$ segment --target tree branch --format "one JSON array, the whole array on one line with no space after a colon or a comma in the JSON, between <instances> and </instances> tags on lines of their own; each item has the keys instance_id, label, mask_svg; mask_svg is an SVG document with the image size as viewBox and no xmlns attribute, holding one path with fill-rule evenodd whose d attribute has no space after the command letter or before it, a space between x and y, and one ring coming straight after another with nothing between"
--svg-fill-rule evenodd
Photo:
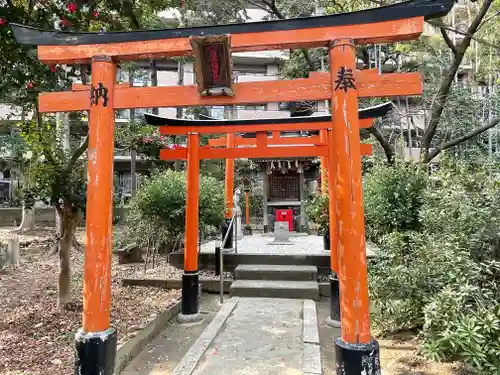
<instances>
[{"instance_id":1,"label":"tree branch","mask_svg":"<svg viewBox=\"0 0 500 375\"><path fill-rule=\"evenodd\" d=\"M439 154L443 151L466 141L484 132L500 123L500 118L496 118L491 121L485 125L474 129L460 137L443 143L439 146L434 149L426 156L425 161L427 163L429 162Z\"/></svg>"},{"instance_id":2,"label":"tree branch","mask_svg":"<svg viewBox=\"0 0 500 375\"><path fill-rule=\"evenodd\" d=\"M497 11L497 12L493 14L493 15L489 17L481 23L481 24L478 28L479 31L486 23L490 21L496 17L500 15L500 11Z\"/></svg>"},{"instance_id":3,"label":"tree branch","mask_svg":"<svg viewBox=\"0 0 500 375\"><path fill-rule=\"evenodd\" d=\"M64 171L64 173L70 173L76 163L80 157L87 150L89 141L89 136L87 135L84 140L80 145L75 151L71 157Z\"/></svg>"},{"instance_id":4,"label":"tree branch","mask_svg":"<svg viewBox=\"0 0 500 375\"><path fill-rule=\"evenodd\" d=\"M373 126L366 129L366 130L375 137L380 144L384 151L389 165L392 165L394 161L395 152L393 147L388 140L387 140L379 129Z\"/></svg>"},{"instance_id":5,"label":"tree branch","mask_svg":"<svg viewBox=\"0 0 500 375\"><path fill-rule=\"evenodd\" d=\"M447 46L451 49L455 56L458 53L456 45L453 42L448 35L446 30L442 27L440 27L440 31Z\"/></svg>"},{"instance_id":6,"label":"tree branch","mask_svg":"<svg viewBox=\"0 0 500 375\"><path fill-rule=\"evenodd\" d=\"M258 4L256 1L250 0L249 0L252 4L270 13L275 15L278 19L282 19L282 20L287 18L278 8L275 1L262 0L262 1L267 7L267 9ZM316 67L310 55L309 54L307 49L303 48L300 49L311 71L315 71Z\"/></svg>"},{"instance_id":7,"label":"tree branch","mask_svg":"<svg viewBox=\"0 0 500 375\"><path fill-rule=\"evenodd\" d=\"M457 51L454 57L451 65L443 79L435 96L435 100L431 109L431 116L427 127L422 138L422 148L426 155L424 159L428 159L429 148L438 126L444 109L453 80L461 64L466 51L470 45L472 38L491 5L493 0L485 0L479 12L467 30L467 34L459 45L456 47Z\"/></svg>"}]
</instances>

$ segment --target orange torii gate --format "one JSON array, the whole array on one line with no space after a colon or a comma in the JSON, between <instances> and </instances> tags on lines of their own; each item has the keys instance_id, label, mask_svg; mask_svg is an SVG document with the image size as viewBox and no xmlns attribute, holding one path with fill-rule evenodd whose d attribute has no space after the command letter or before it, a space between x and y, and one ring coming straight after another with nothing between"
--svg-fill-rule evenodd
<instances>
[{"instance_id":1,"label":"orange torii gate","mask_svg":"<svg viewBox=\"0 0 500 375\"><path fill-rule=\"evenodd\" d=\"M419 74L377 74L356 71L355 45L389 43L418 38L423 30L424 20L446 15L454 5L454 0L413 0L383 7L336 15L240 24L144 31L83 33L39 30L27 26L10 24L16 38L21 44L38 46L38 58L48 64L91 64L92 72L89 90L43 93L39 97L39 112L89 111L88 182L86 226L87 245L85 253L83 299L84 306L82 328L76 335L75 375L112 375L116 349L116 330L110 326L111 253L112 233L112 187L114 136L114 111L118 109L164 107L227 105L310 100L332 100L331 122L316 123L314 130L326 130L327 140L325 145L297 147L268 147L266 134L257 138L257 148L199 149L199 127L182 128L182 134L188 133L187 160L192 167L188 169L188 188L191 196L199 178L195 161L202 158L271 157L323 156L329 158L331 164L328 175L330 200L330 233L336 233L337 242L331 244L337 255L332 258L332 268L337 272L340 286L342 335L336 342L337 373L344 375L377 374L380 370L377 341L371 337L370 328L359 140L358 97L419 95L422 89ZM232 84L220 79L229 77L230 51L254 51L313 47L329 47L330 72L313 74L309 78L303 79ZM129 87L116 85L116 68L121 61L168 58L193 54L209 58L202 64L204 80L198 80L201 86L169 87ZM185 253L192 252L196 248L197 200L187 200L187 209ZM196 294L197 264L189 263L188 271L183 276L183 288ZM280 125L262 124L237 132L282 131ZM197 302L191 307L189 298L182 308L188 317L197 314ZM222 132L232 134L237 130L227 126Z\"/></svg>"}]
</instances>

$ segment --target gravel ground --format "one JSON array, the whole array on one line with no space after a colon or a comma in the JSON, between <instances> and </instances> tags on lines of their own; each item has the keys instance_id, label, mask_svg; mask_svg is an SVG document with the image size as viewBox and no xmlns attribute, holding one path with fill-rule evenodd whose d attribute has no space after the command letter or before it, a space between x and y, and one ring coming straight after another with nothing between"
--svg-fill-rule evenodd
<instances>
[{"instance_id":1,"label":"gravel ground","mask_svg":"<svg viewBox=\"0 0 500 375\"><path fill-rule=\"evenodd\" d=\"M72 251L72 288L75 311L61 311L57 302L57 288L58 256L50 251L50 230L42 229L20 236L21 245L21 266L16 269L9 267L0 272L0 375L65 375L73 373L73 355L74 333L80 328L81 318L83 267L83 250L77 249ZM120 346L180 297L180 291L152 288L121 286L121 279L131 274L129 268L117 264L117 259L113 258L112 273L112 308L111 315L112 323L118 330ZM77 236L78 242L83 243L84 232L79 229ZM8 234L5 229L0 229L0 239Z\"/></svg>"},{"instance_id":2,"label":"gravel ground","mask_svg":"<svg viewBox=\"0 0 500 375\"><path fill-rule=\"evenodd\" d=\"M182 280L183 271L171 265L164 260L160 260L155 266L155 268L148 267L146 271L144 269L144 264L136 264L120 265L124 271L123 272L130 278L145 279ZM199 273L199 280L219 280L219 276L216 276L214 271L206 270L201 270ZM227 280L232 280L233 276L231 272L224 272L224 278Z\"/></svg>"}]
</instances>

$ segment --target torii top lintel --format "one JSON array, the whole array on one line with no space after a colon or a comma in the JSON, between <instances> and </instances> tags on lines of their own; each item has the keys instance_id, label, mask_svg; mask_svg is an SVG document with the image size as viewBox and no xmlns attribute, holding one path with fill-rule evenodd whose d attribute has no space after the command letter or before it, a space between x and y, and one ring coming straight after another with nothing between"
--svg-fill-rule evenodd
<instances>
[{"instance_id":1,"label":"torii top lintel","mask_svg":"<svg viewBox=\"0 0 500 375\"><path fill-rule=\"evenodd\" d=\"M67 32L44 30L16 24L11 24L16 40L21 44L38 46L38 58L46 63L79 63L88 62L92 57L101 55L110 56L117 60L135 60L147 58L165 58L192 54L192 49L188 38L192 36L213 36L231 34L231 48L234 52L326 46L332 39L349 38L359 44L378 43L390 43L395 41L416 39L422 33L424 20L445 16L451 9L455 0L411 0L392 5L360 11L332 15L282 20L187 28L122 32Z\"/></svg>"}]
</instances>

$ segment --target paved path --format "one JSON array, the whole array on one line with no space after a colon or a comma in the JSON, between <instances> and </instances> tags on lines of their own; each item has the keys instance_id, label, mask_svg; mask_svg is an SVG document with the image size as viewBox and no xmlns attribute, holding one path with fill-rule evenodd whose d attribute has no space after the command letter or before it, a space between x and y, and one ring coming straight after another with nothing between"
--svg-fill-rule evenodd
<instances>
[{"instance_id":1,"label":"paved path","mask_svg":"<svg viewBox=\"0 0 500 375\"><path fill-rule=\"evenodd\" d=\"M322 374L316 306L312 300L269 299L263 298L232 298L225 303L217 315L186 354L174 370L173 375L286 375L313 374L317 375Z\"/></svg>"},{"instance_id":2,"label":"paved path","mask_svg":"<svg viewBox=\"0 0 500 375\"><path fill-rule=\"evenodd\" d=\"M255 234L251 236L245 236L240 240L238 240L238 253L242 254L291 255L327 255L330 253L324 250L323 245L323 237L315 235L294 235L290 236L291 245L269 245L274 240L274 236L270 235ZM215 246L220 244L220 239L203 244L201 248L201 253L215 253ZM367 257L375 255L369 244L367 250Z\"/></svg>"}]
</instances>

